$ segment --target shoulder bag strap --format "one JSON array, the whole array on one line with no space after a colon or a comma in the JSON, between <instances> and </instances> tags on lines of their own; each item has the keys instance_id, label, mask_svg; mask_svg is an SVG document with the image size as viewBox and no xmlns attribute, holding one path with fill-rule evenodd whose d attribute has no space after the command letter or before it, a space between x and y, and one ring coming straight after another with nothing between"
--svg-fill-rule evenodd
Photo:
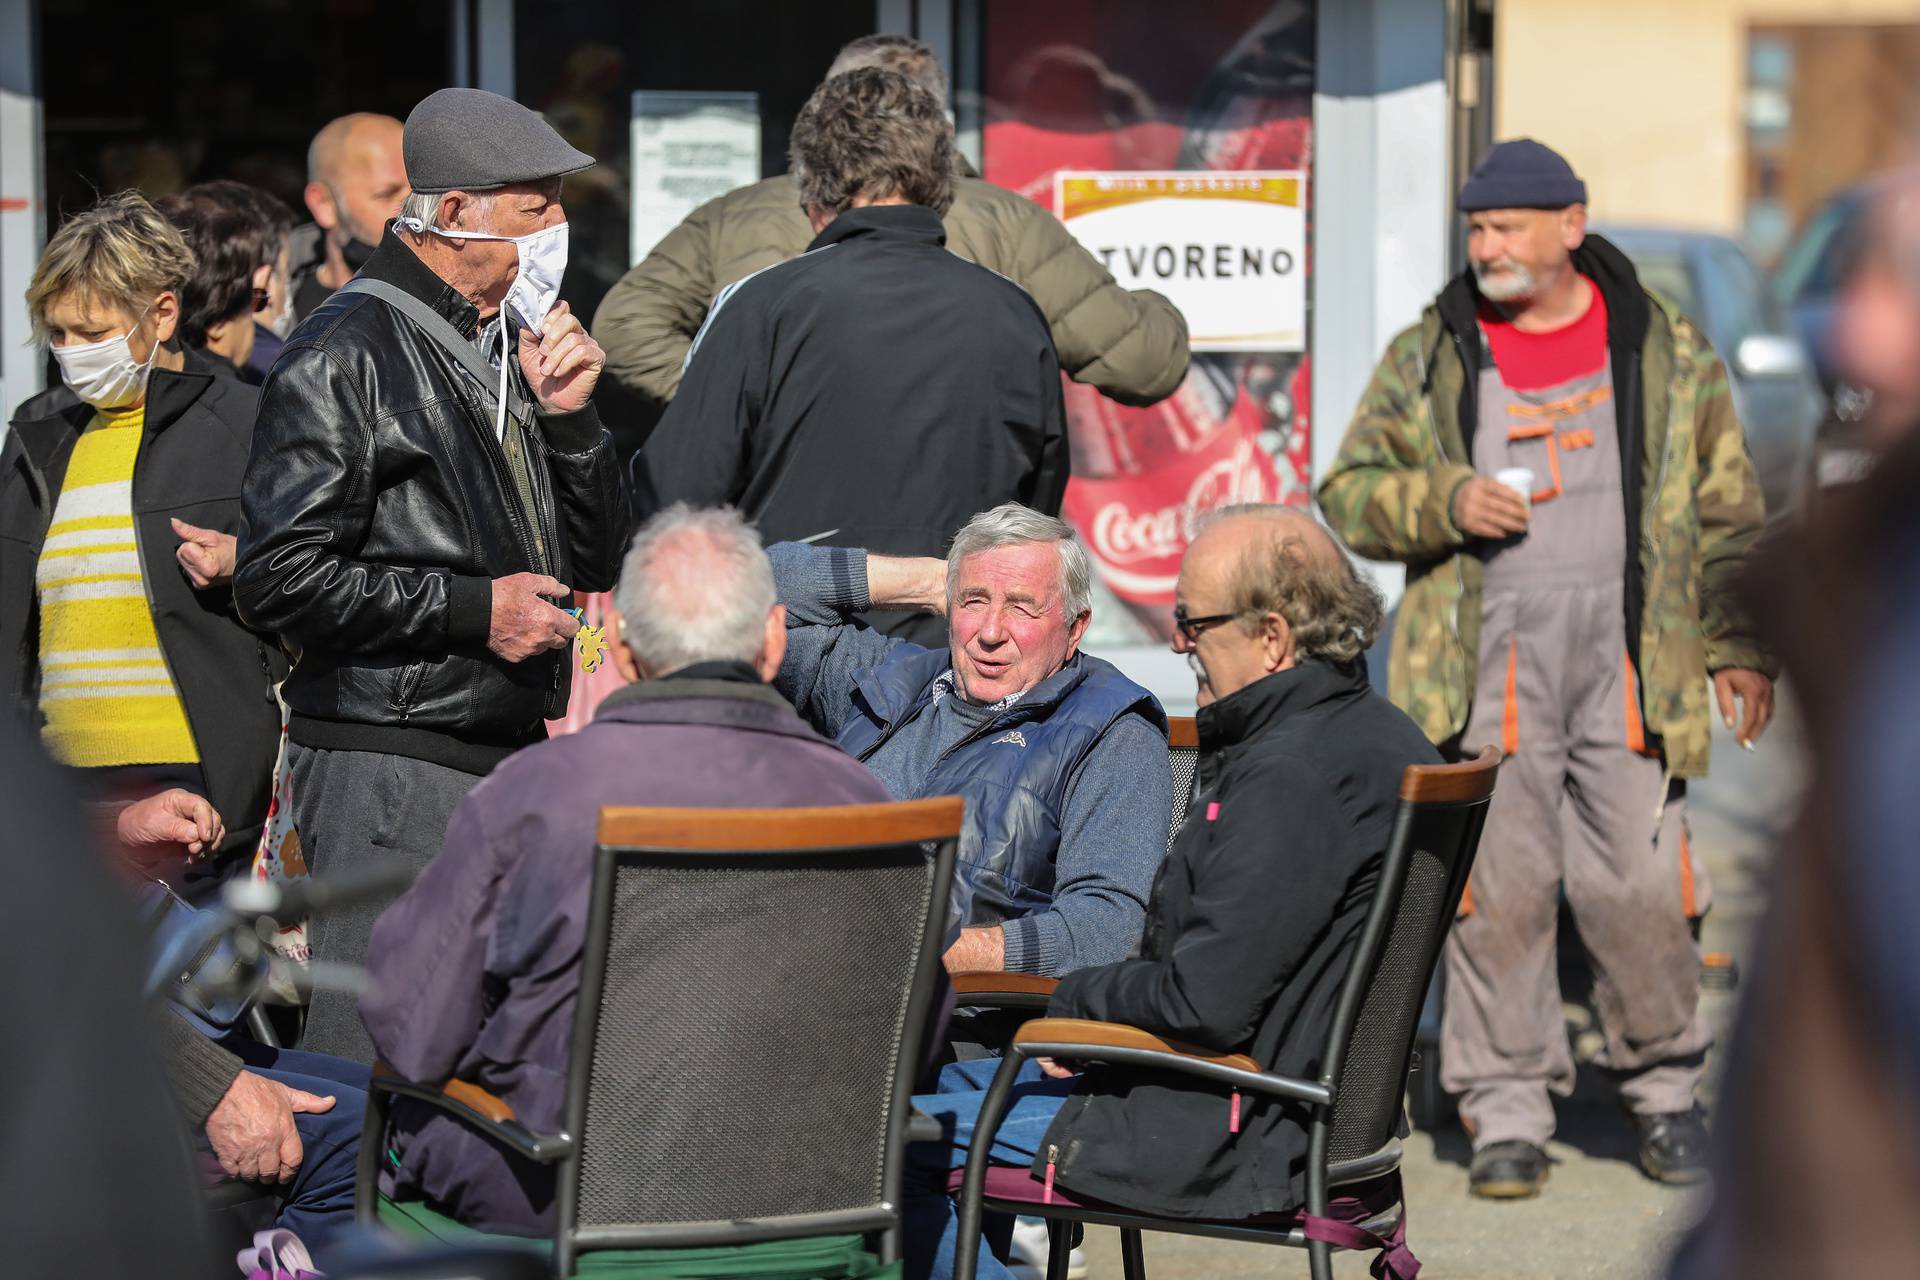
<instances>
[{"instance_id":1,"label":"shoulder bag strap","mask_svg":"<svg viewBox=\"0 0 1920 1280\"><path fill-rule=\"evenodd\" d=\"M412 320L441 346L473 379L483 394L488 408L497 408L499 370L490 364L473 343L447 320L418 298L391 284L360 275L350 279L339 291L365 294L382 300ZM532 405L510 376L508 380L508 410L522 423L531 426L533 419Z\"/></svg>"}]
</instances>

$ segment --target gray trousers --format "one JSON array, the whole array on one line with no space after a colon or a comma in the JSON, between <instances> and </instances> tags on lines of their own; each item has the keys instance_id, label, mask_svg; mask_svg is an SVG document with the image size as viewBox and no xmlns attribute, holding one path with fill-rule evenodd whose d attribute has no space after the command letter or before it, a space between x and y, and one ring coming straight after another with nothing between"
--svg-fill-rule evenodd
<instances>
[{"instance_id":1,"label":"gray trousers","mask_svg":"<svg viewBox=\"0 0 1920 1280\"><path fill-rule=\"evenodd\" d=\"M1622 588L1617 580L1487 591L1483 604L1483 639L1475 698L1463 744L1470 755L1489 743L1507 751L1469 884L1470 901L1448 940L1441 1085L1461 1097L1460 1114L1477 1148L1515 1138L1543 1145L1555 1128L1551 1094L1569 1095L1575 1070L1564 1022L1555 959L1560 890L1564 890L1593 969L1595 1005L1605 1040L1599 1063L1622 1074L1621 1097L1637 1115L1689 1109L1712 1037L1699 1011L1699 958L1688 916L1705 913L1709 891L1687 848L1683 792L1670 798L1662 761L1634 748L1641 735L1621 634Z\"/></svg>"},{"instance_id":2,"label":"gray trousers","mask_svg":"<svg viewBox=\"0 0 1920 1280\"><path fill-rule=\"evenodd\" d=\"M322 750L288 744L294 814L308 868L318 878L396 862L418 872L440 852L452 811L481 776L410 758L368 752ZM359 1016L357 993L319 989L312 994L301 1048L370 1064L374 1052ZM393 898L349 904L317 914L308 925L311 950L315 962L363 966L375 921Z\"/></svg>"}]
</instances>

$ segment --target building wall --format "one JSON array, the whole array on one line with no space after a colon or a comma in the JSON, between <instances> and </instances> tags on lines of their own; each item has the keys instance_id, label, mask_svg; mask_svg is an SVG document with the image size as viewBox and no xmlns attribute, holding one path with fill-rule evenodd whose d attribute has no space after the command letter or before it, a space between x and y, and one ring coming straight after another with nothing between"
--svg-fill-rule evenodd
<instances>
[{"instance_id":1,"label":"building wall","mask_svg":"<svg viewBox=\"0 0 1920 1280\"><path fill-rule=\"evenodd\" d=\"M1746 197L1744 100L1748 30L1756 24L1920 23L1917 0L1608 0L1607 4L1561 0L1498 0L1495 9L1495 137L1533 136L1563 152L1588 183L1596 219L1617 222L1654 222L1741 233Z\"/></svg>"}]
</instances>

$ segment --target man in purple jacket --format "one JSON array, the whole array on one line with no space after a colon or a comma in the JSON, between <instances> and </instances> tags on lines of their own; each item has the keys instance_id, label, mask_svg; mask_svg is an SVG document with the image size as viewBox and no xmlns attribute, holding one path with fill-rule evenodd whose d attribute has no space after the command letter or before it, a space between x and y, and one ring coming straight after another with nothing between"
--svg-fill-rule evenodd
<instances>
[{"instance_id":1,"label":"man in purple jacket","mask_svg":"<svg viewBox=\"0 0 1920 1280\"><path fill-rule=\"evenodd\" d=\"M780 667L786 644L785 617L759 537L734 511L674 505L647 521L628 551L616 596L615 663L632 684L608 697L584 730L518 751L469 793L452 815L444 850L375 925L367 964L373 988L362 998L361 1015L380 1058L409 1079L471 1079L501 1096L535 1132L560 1129L599 808L606 805L779 806L887 802L892 796L867 769L806 726L769 682ZM554 1226L553 1170L521 1161L444 1116L397 1100L388 1140L397 1158L383 1163L383 1191L405 1198L426 1197L467 1225L491 1232L538 1234Z\"/></svg>"}]
</instances>

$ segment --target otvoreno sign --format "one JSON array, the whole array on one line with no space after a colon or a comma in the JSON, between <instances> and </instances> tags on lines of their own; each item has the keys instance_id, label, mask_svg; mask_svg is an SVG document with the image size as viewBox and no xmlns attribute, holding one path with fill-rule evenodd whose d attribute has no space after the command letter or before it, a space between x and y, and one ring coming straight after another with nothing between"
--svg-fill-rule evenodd
<instances>
[{"instance_id":1,"label":"otvoreno sign","mask_svg":"<svg viewBox=\"0 0 1920 1280\"><path fill-rule=\"evenodd\" d=\"M1062 172L1056 175L1055 208L1068 230L1111 271L1123 288L1151 288L1167 296L1186 317L1195 351L1302 351L1305 346L1306 223L1303 174L1297 171L1203 172Z\"/></svg>"}]
</instances>

